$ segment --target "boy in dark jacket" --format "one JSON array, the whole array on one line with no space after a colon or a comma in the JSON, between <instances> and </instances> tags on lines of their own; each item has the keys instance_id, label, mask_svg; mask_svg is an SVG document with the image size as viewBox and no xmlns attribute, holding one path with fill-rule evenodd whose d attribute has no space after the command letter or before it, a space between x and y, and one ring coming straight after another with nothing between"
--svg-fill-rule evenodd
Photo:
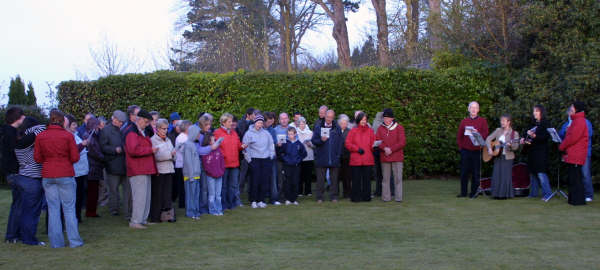
<instances>
[{"instance_id":1,"label":"boy in dark jacket","mask_svg":"<svg viewBox=\"0 0 600 270\"><path fill-rule=\"evenodd\" d=\"M286 199L285 204L288 205L293 204L298 206L297 198L300 173L300 164L307 154L304 144L297 140L296 131L295 127L289 127L287 130L287 138L286 143L279 143L277 146L277 152L283 163L283 169L286 177L284 183L284 191Z\"/></svg>"}]
</instances>

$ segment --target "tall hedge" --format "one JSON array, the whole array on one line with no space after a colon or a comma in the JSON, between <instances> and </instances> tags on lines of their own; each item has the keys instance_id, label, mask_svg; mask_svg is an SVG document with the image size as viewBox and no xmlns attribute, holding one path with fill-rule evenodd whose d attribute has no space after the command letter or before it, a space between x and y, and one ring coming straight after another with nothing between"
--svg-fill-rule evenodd
<instances>
[{"instance_id":1,"label":"tall hedge","mask_svg":"<svg viewBox=\"0 0 600 270\"><path fill-rule=\"evenodd\" d=\"M459 121L466 116L466 108L469 101L478 99L482 104L482 112L488 111L491 107L489 96L492 86L490 82L494 71L490 69L457 68L440 71L366 68L352 71L288 73L255 73L239 72L223 74L203 73L182 73L163 71L146 74L131 74L105 77L95 81L65 81L58 86L58 96L61 110L82 116L89 111L108 116L115 109L124 110L128 105L137 104L149 110L158 110L164 115L174 111L180 112L184 118L194 120L199 112L207 111L217 116L226 111L241 116L248 106L266 111L285 112L301 111L310 121L317 118L318 107L322 104L328 105L338 113L345 113L352 117L354 110L365 110L372 120L376 113L386 107L393 108L398 121L406 127L407 139L405 170L407 175L418 177L441 174L457 174L458 162L455 141L456 131Z\"/></svg>"}]
</instances>

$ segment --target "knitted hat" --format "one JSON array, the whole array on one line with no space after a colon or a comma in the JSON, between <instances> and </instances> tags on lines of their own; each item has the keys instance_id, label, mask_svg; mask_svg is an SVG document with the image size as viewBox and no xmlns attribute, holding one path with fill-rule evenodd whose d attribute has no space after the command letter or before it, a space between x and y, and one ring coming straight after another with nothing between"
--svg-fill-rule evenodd
<instances>
[{"instance_id":1,"label":"knitted hat","mask_svg":"<svg viewBox=\"0 0 600 270\"><path fill-rule=\"evenodd\" d=\"M151 114L145 110L141 109L143 110L140 110L137 116L141 118L145 118L149 120L153 120L153 118Z\"/></svg>"},{"instance_id":2,"label":"knitted hat","mask_svg":"<svg viewBox=\"0 0 600 270\"><path fill-rule=\"evenodd\" d=\"M125 122L127 121L127 117L126 113L120 110L115 110L117 111L114 111L112 116L117 119L117 120L121 122Z\"/></svg>"},{"instance_id":3,"label":"knitted hat","mask_svg":"<svg viewBox=\"0 0 600 270\"><path fill-rule=\"evenodd\" d=\"M387 108L383 110L383 117L395 118L394 117L393 110L391 108Z\"/></svg>"},{"instance_id":4,"label":"knitted hat","mask_svg":"<svg viewBox=\"0 0 600 270\"><path fill-rule=\"evenodd\" d=\"M255 115L254 123L255 122L262 121L264 122L265 120L262 114L259 114Z\"/></svg>"},{"instance_id":5,"label":"knitted hat","mask_svg":"<svg viewBox=\"0 0 600 270\"><path fill-rule=\"evenodd\" d=\"M172 122L176 120L181 120L181 118L179 114L177 113L179 112L174 112L172 113L171 113L169 118L169 122Z\"/></svg>"}]
</instances>

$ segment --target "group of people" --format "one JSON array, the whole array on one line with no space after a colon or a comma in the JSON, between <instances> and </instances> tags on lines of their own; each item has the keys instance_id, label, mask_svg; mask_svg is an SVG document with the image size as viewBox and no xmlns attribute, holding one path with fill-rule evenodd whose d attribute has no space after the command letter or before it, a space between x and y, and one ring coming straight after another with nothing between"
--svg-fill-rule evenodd
<instances>
[{"instance_id":1,"label":"group of people","mask_svg":"<svg viewBox=\"0 0 600 270\"><path fill-rule=\"evenodd\" d=\"M490 156L497 155L494 161L493 171L491 179L491 197L498 199L505 199L514 197L514 190L512 184L512 169L517 150L522 147L527 156L527 165L530 176L529 198L538 198L540 187L542 192L542 200L546 202L550 200L552 196L548 175L548 154L551 124L547 121L545 108L540 104L533 107L531 127L521 136L512 128L512 117L506 113L500 117L500 126L490 134L486 119L479 116L479 103L471 102L468 107L469 116L461 121L457 135L457 142L461 156L461 181L460 192L456 197L475 197L480 186L481 151L487 151ZM582 205L593 200L593 189L591 176L592 128L591 122L585 118L585 107L584 103L577 101L571 104L567 110L568 121L563 124L557 134L561 139L558 149L562 152L562 161L568 165L568 203L574 205ZM485 145L479 145L473 133L479 134L485 141ZM468 193L469 173L472 177L470 193Z\"/></svg>"},{"instance_id":2,"label":"group of people","mask_svg":"<svg viewBox=\"0 0 600 270\"><path fill-rule=\"evenodd\" d=\"M243 206L240 195L247 188L250 208L266 208L268 203L275 205L298 205L298 196L312 196L312 175L316 175L315 197L318 203L322 203L327 189L330 202L338 202L338 178L342 184L343 195L353 202L371 201L371 181L373 172L384 175L379 184L383 201L402 201L402 175L405 141L404 127L395 121L393 111L385 108L371 125L366 113L357 110L352 119L343 113L338 116L326 106L321 106L311 131L307 121L300 113L295 113L291 122L288 113L282 112L276 117L274 112L263 112L250 108L239 122L233 114L225 113L218 119L219 128L213 128L214 117L209 113L199 113L197 122L182 119L177 112L172 113L167 121L156 111L149 112L135 105L130 105L126 112L115 110L109 122L88 112L79 127L75 117L55 109L50 111L48 125L40 124L37 119L25 115L20 107L12 107L7 110L2 133L2 169L11 188L13 197L6 235L6 242L34 245L47 245L36 238L37 226L43 205L47 205L47 223L50 246L56 248L66 246L62 230L67 232L70 247L83 246L77 224L82 222L82 209L85 202L85 218L97 218L98 198L107 193L109 213L114 216L123 215L133 229L145 229L150 225L161 222L177 222L173 202L177 201L180 208L185 208L185 216L195 220L205 214L221 216L225 210Z\"/></svg>"}]
</instances>

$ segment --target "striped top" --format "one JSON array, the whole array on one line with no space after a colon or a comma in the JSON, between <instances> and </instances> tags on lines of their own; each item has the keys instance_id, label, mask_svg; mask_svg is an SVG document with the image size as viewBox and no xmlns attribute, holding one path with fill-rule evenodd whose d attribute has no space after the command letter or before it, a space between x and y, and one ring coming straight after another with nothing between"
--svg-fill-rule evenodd
<instances>
[{"instance_id":1,"label":"striped top","mask_svg":"<svg viewBox=\"0 0 600 270\"><path fill-rule=\"evenodd\" d=\"M35 162L34 157L34 147L35 137L47 128L43 125L37 125L26 130L23 137L18 141L15 150L16 157L19 164L19 174L25 176L32 178L41 178L42 164Z\"/></svg>"}]
</instances>

